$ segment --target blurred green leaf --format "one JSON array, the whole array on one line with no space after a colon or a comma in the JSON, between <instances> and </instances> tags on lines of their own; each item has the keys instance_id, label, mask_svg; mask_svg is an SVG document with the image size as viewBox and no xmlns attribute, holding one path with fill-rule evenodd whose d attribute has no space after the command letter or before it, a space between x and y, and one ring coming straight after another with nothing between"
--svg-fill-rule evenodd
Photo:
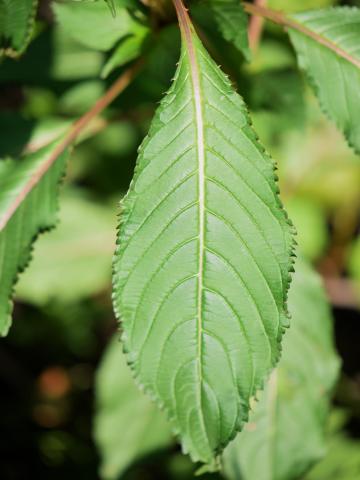
<instances>
[{"instance_id":1,"label":"blurred green leaf","mask_svg":"<svg viewBox=\"0 0 360 480\"><path fill-rule=\"evenodd\" d=\"M305 122L305 112L304 91L303 84L297 72L290 69L276 69L274 70L268 70L255 74L251 76L251 88L248 100L251 108L256 111L260 110L276 114L276 126L272 126L274 130L282 131L293 128L298 129L304 126Z\"/></svg>"},{"instance_id":2,"label":"blurred green leaf","mask_svg":"<svg viewBox=\"0 0 360 480\"><path fill-rule=\"evenodd\" d=\"M290 217L294 223L297 231L297 241L302 254L308 259L312 261L316 260L323 254L328 242L328 233L325 214L324 210L315 202L308 198L299 196L290 198L286 203L286 206Z\"/></svg>"},{"instance_id":3,"label":"blurred green leaf","mask_svg":"<svg viewBox=\"0 0 360 480\"><path fill-rule=\"evenodd\" d=\"M147 27L141 26L139 25L138 29L134 29L133 34L125 37L121 39L118 45L105 64L102 70L101 74L102 78L106 78L115 68L122 66L140 56L146 38L150 31Z\"/></svg>"},{"instance_id":4,"label":"blurred green leaf","mask_svg":"<svg viewBox=\"0 0 360 480\"><path fill-rule=\"evenodd\" d=\"M94 430L95 439L102 457L100 473L101 477L106 480L115 480L136 460L149 453L161 448L166 447L171 443L172 436L169 424L165 421L165 416L148 398L144 393L139 391L135 384L123 353L119 339L116 334L109 344L103 358L97 374L96 387L96 412Z\"/></svg>"},{"instance_id":5,"label":"blurred green leaf","mask_svg":"<svg viewBox=\"0 0 360 480\"><path fill-rule=\"evenodd\" d=\"M43 306L51 300L68 302L87 297L100 291L108 286L111 280L111 260L115 242L116 209L112 210L102 205L88 199L75 190L69 190L61 197L60 216L60 223L52 235L44 236L38 240L35 250L34 260L19 282L17 293L18 298Z\"/></svg>"},{"instance_id":6,"label":"blurred green leaf","mask_svg":"<svg viewBox=\"0 0 360 480\"><path fill-rule=\"evenodd\" d=\"M30 41L33 30L38 0L0 0L0 55L6 55L12 57L16 57L23 53Z\"/></svg>"},{"instance_id":7,"label":"blurred green leaf","mask_svg":"<svg viewBox=\"0 0 360 480\"><path fill-rule=\"evenodd\" d=\"M31 254L31 247L34 240L39 233L54 226L56 222L58 187L59 181L64 173L66 160L68 156L68 151L61 153L44 174L42 173L58 142L57 141L33 154L27 156L18 162L13 162L10 168L6 168L6 175L2 175L0 179L0 279L1 286L0 295L0 335L6 335L11 325L12 300L13 286L16 282L18 273L22 271L28 264Z\"/></svg>"},{"instance_id":8,"label":"blurred green leaf","mask_svg":"<svg viewBox=\"0 0 360 480\"><path fill-rule=\"evenodd\" d=\"M224 452L224 467L227 478L234 480L296 480L317 460L325 453L325 426L329 405L329 397L338 374L339 361L333 345L332 320L328 303L320 279L310 267L298 259L289 297L289 310L292 316L290 330L285 334L282 357L278 366L272 375L264 391L259 394L259 402L254 405L254 409L245 428Z\"/></svg>"},{"instance_id":9,"label":"blurred green leaf","mask_svg":"<svg viewBox=\"0 0 360 480\"><path fill-rule=\"evenodd\" d=\"M69 36L63 29L57 27L53 29L46 29L35 38L19 62L15 62L10 59L6 59L2 64L0 70L0 82L3 83L37 84L55 87L51 82L80 80L98 77L100 72L103 61L103 54L85 47L72 39Z\"/></svg>"},{"instance_id":10,"label":"blurred green leaf","mask_svg":"<svg viewBox=\"0 0 360 480\"><path fill-rule=\"evenodd\" d=\"M59 99L58 107L63 114L70 115L81 115L88 111L94 104L104 93L105 86L102 81L93 79L95 80L87 80L79 82L67 89Z\"/></svg>"},{"instance_id":11,"label":"blurred green leaf","mask_svg":"<svg viewBox=\"0 0 360 480\"><path fill-rule=\"evenodd\" d=\"M360 154L360 97L359 93L360 77L360 55L358 47L360 40L360 9L347 7L339 7L335 8L306 12L292 16L293 20L309 30L315 35L331 44L337 51L332 50L312 37L292 28L287 29L297 54L299 65L306 73L323 109L343 133L351 146ZM339 51L344 52L340 56Z\"/></svg>"},{"instance_id":12,"label":"blurred green leaf","mask_svg":"<svg viewBox=\"0 0 360 480\"><path fill-rule=\"evenodd\" d=\"M126 36L135 33L139 27L139 21L125 9L123 0L114 0L114 4L116 8L116 15L112 16L106 3L102 2L67 0L65 3L54 3L54 9L57 20L65 31L74 39L87 47L97 50L106 51L114 47L117 41Z\"/></svg>"},{"instance_id":13,"label":"blurred green leaf","mask_svg":"<svg viewBox=\"0 0 360 480\"><path fill-rule=\"evenodd\" d=\"M287 12L295 12L302 11L310 9L316 9L326 7L337 3L337 0L303 0L300 2L294 2L294 0L268 0L268 4L270 8Z\"/></svg>"},{"instance_id":14,"label":"blurred green leaf","mask_svg":"<svg viewBox=\"0 0 360 480\"><path fill-rule=\"evenodd\" d=\"M315 466L303 480L356 480L360 478L360 441L357 439L352 439L343 433L337 433L330 438L327 454L322 461Z\"/></svg>"},{"instance_id":15,"label":"blurred green leaf","mask_svg":"<svg viewBox=\"0 0 360 480\"><path fill-rule=\"evenodd\" d=\"M212 11L219 29L225 39L229 42L233 43L238 50L242 52L245 58L249 61L251 56L248 41L248 18L239 0L204 0L203 3Z\"/></svg>"}]
</instances>

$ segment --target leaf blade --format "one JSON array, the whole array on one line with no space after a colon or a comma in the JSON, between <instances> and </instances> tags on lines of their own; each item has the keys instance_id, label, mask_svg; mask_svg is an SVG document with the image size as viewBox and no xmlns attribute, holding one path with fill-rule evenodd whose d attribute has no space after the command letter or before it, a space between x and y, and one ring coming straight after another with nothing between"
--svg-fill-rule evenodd
<instances>
[{"instance_id":1,"label":"leaf blade","mask_svg":"<svg viewBox=\"0 0 360 480\"><path fill-rule=\"evenodd\" d=\"M360 97L359 93L360 77L360 53L358 47L360 40L360 9L347 7L337 7L335 8L306 12L290 16L302 27L307 29L312 36L306 35L299 30L289 28L289 35L297 54L299 65L306 73L324 111L336 124L345 136L349 144L359 153L360 149L360 130L359 125Z\"/></svg>"},{"instance_id":2,"label":"leaf blade","mask_svg":"<svg viewBox=\"0 0 360 480\"><path fill-rule=\"evenodd\" d=\"M13 290L13 286L16 282L18 273L25 268L31 257L31 246L35 238L39 233L52 227L56 224L57 200L57 188L65 169L65 165L68 155L68 150L63 151L51 165L48 170L44 170L59 142L57 141L33 154L27 156L21 163L11 165L1 178L0 189L0 221L1 225L0 234L0 277L1 281L0 304L0 335L5 336L10 328L12 307L11 298Z\"/></svg>"},{"instance_id":3,"label":"leaf blade","mask_svg":"<svg viewBox=\"0 0 360 480\"><path fill-rule=\"evenodd\" d=\"M34 27L36 10L37 10L38 0L0 0L0 56L4 55L11 57L17 57L23 53L30 41L32 32Z\"/></svg>"},{"instance_id":4,"label":"leaf blade","mask_svg":"<svg viewBox=\"0 0 360 480\"><path fill-rule=\"evenodd\" d=\"M184 451L214 468L214 457L233 436L247 418L249 399L262 384L269 371L278 359L281 336L287 321L284 303L289 282L290 257L293 245L289 225L278 197L272 162L265 154L250 126L245 106L224 75L212 61L201 44L190 24L186 14L182 9L182 51L174 82L155 115L148 136L141 147L133 181L122 206L122 213L114 266L114 309L123 326L123 340L129 361L139 382L166 409L176 431L181 434ZM260 259L257 252L266 249L268 255ZM219 293L217 287L219 277L223 283ZM229 252L239 252L239 256L228 257ZM248 276L244 281L242 268ZM217 320L224 317L224 325ZM245 329L242 316L247 320ZM267 226L261 230L262 221Z\"/></svg>"}]
</instances>

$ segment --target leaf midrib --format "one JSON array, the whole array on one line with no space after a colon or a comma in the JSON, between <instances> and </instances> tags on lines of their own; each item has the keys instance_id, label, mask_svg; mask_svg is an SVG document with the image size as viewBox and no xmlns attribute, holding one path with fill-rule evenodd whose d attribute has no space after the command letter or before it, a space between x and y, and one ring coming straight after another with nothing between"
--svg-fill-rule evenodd
<instances>
[{"instance_id":1,"label":"leaf midrib","mask_svg":"<svg viewBox=\"0 0 360 480\"><path fill-rule=\"evenodd\" d=\"M178 15L180 27L184 43L188 56L195 114L196 136L198 164L199 224L198 271L197 312L197 364L199 380L198 385L198 395L200 407L202 427L207 438L208 438L202 408L202 385L203 381L202 362L202 341L203 329L202 320L203 302L204 284L203 280L204 274L205 236L205 162L204 129L201 86L197 56L193 41L193 35L191 29L191 23L186 10L180 0L174 0L175 7Z\"/></svg>"}]
</instances>

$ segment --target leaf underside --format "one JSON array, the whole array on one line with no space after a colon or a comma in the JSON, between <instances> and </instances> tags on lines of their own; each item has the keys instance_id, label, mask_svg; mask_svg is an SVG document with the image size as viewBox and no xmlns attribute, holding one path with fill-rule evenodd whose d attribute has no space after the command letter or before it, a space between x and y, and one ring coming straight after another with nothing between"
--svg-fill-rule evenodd
<instances>
[{"instance_id":1,"label":"leaf underside","mask_svg":"<svg viewBox=\"0 0 360 480\"><path fill-rule=\"evenodd\" d=\"M288 322L285 304L293 244L291 229L279 199L273 163L259 144L250 124L245 105L226 77L210 58L190 25L183 37L182 50L174 81L156 113L148 135L140 148L135 175L122 207L117 249L114 262L114 310L122 322L124 347L138 383L166 410L175 431L180 435L184 451L190 453L192 459L213 465L214 458L236 433L247 419L250 399L261 386L279 357L281 336Z\"/></svg>"},{"instance_id":2,"label":"leaf underside","mask_svg":"<svg viewBox=\"0 0 360 480\"><path fill-rule=\"evenodd\" d=\"M360 28L360 8L339 7L292 15L293 19L343 51L345 55L350 57L357 65L353 63L348 59L318 42L314 39L290 28L289 34L297 54L300 67L305 71L323 109L344 134L348 143L360 154Z\"/></svg>"},{"instance_id":3,"label":"leaf underside","mask_svg":"<svg viewBox=\"0 0 360 480\"><path fill-rule=\"evenodd\" d=\"M224 467L226 478L234 480L251 480L255 479L268 480L284 480L300 478L314 462L320 459L325 451L324 429L328 411L331 391L337 378L339 363L333 344L332 320L328 304L319 278L305 263L297 262L295 274L289 296L289 310L292 316L291 327L285 335L281 360L277 368L272 374L264 392L261 392L259 402L255 404L248 423L243 431L228 447L224 453Z\"/></svg>"},{"instance_id":4,"label":"leaf underside","mask_svg":"<svg viewBox=\"0 0 360 480\"><path fill-rule=\"evenodd\" d=\"M34 24L38 0L0 0L0 55L6 55L12 57L17 57L25 50L30 40Z\"/></svg>"},{"instance_id":5,"label":"leaf underside","mask_svg":"<svg viewBox=\"0 0 360 480\"><path fill-rule=\"evenodd\" d=\"M64 152L44 175L34 188L30 191L0 232L0 335L6 335L11 324L12 300L13 286L16 282L18 273L24 270L31 257L31 245L38 234L54 226L56 222L58 187L59 182L64 172L68 153ZM24 189L29 180L34 177L48 158L56 144L52 144L31 155L18 163L14 162L1 176L0 183L0 220Z\"/></svg>"}]
</instances>

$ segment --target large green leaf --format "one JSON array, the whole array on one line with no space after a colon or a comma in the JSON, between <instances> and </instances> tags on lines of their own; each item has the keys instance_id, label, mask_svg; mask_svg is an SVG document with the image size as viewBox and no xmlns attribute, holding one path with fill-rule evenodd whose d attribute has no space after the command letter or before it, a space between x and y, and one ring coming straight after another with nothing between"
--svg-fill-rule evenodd
<instances>
[{"instance_id":1,"label":"large green leaf","mask_svg":"<svg viewBox=\"0 0 360 480\"><path fill-rule=\"evenodd\" d=\"M273 373L264 392L261 391L259 403L255 405L249 421L244 430L229 446L224 453L224 468L228 478L236 480L288 480L297 479L317 460L323 456L325 449L324 430L329 404L329 396L337 376L339 362L333 346L331 314L320 279L305 263L297 262L296 271L289 296L289 307L292 317L291 327L285 336L283 354L278 367Z\"/></svg>"},{"instance_id":2,"label":"large green leaf","mask_svg":"<svg viewBox=\"0 0 360 480\"><path fill-rule=\"evenodd\" d=\"M34 24L34 22L38 0L0 0L0 56L4 54L13 57L15 57L19 55L24 51L30 40Z\"/></svg>"},{"instance_id":3,"label":"large green leaf","mask_svg":"<svg viewBox=\"0 0 360 480\"><path fill-rule=\"evenodd\" d=\"M108 345L97 374L96 385L96 412L94 430L95 439L102 457L100 472L102 479L118 479L125 469L129 467L134 461L147 454L160 448L167 447L171 442L172 437L170 427L162 413L158 411L153 403L141 392L137 389L127 365L117 336L115 336Z\"/></svg>"},{"instance_id":4,"label":"large green leaf","mask_svg":"<svg viewBox=\"0 0 360 480\"><path fill-rule=\"evenodd\" d=\"M140 149L135 176L122 207L118 244L114 265L114 308L124 330L123 339L130 363L139 382L165 409L182 441L183 448L194 459L213 464L214 458L236 433L247 419L250 399L261 386L280 356L280 342L284 328L288 323L285 303L291 265L292 242L291 229L279 199L273 163L259 143L251 127L244 102L206 52L195 33L185 12L181 8L182 50L174 81L156 113L148 135Z\"/></svg>"},{"instance_id":5,"label":"large green leaf","mask_svg":"<svg viewBox=\"0 0 360 480\"><path fill-rule=\"evenodd\" d=\"M101 1L96 2L88 1L79 2L75 0L68 0L64 3L54 3L54 10L58 21L62 27L70 36L81 44L96 50L106 51L113 47L117 41L134 32L136 33L139 28L139 21L125 9L124 0L114 0L113 4L116 9L116 15L112 15L108 6L105 2Z\"/></svg>"},{"instance_id":6,"label":"large green leaf","mask_svg":"<svg viewBox=\"0 0 360 480\"><path fill-rule=\"evenodd\" d=\"M305 70L323 109L342 131L350 144L356 151L360 153L360 8L339 7L317 11L311 11L294 15L290 17L306 31L300 31L290 28L289 33L297 54L300 67ZM307 30L312 36L305 34Z\"/></svg>"},{"instance_id":7,"label":"large green leaf","mask_svg":"<svg viewBox=\"0 0 360 480\"><path fill-rule=\"evenodd\" d=\"M48 170L46 170L58 142L55 142L18 162L1 162L0 191L0 335L6 335L11 323L12 304L11 300L13 286L16 281L18 272L23 270L29 261L31 252L31 246L36 236L41 232L52 227L56 221L58 184L64 172L66 159L68 155L67 150L60 155Z\"/></svg>"}]
</instances>

